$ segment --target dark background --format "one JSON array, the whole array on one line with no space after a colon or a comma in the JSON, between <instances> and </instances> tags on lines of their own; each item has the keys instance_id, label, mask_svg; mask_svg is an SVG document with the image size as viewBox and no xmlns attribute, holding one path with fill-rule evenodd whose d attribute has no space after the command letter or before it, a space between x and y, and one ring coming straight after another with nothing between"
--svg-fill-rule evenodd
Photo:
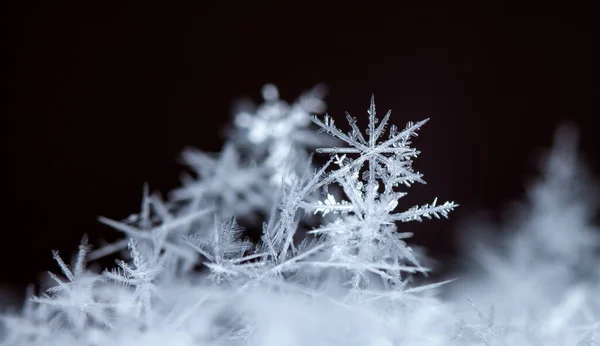
<instances>
[{"instance_id":1,"label":"dark background","mask_svg":"<svg viewBox=\"0 0 600 346\"><path fill-rule=\"evenodd\" d=\"M50 249L57 249L68 258L85 232L93 238L115 236L113 231L95 221L98 215L119 219L139 210L143 183L164 193L177 186L182 166L177 163L179 151L190 144L207 151L219 151L224 139L219 132L230 118L232 102L242 95L260 101L260 87L269 81L279 86L282 98L292 101L302 91L322 82L329 86L328 110L342 125L344 110L366 122L369 97L374 92L380 112L393 108L393 123L403 126L406 121L432 117L414 144L423 152L415 167L424 173L429 185L412 188L407 205L429 202L436 196L462 204L449 220L406 226L418 231L416 241L429 247L434 256L452 256L458 223L479 210L501 211L508 201L523 198L525 183L535 175L538 150L550 145L555 127L568 119L582 128L582 150L592 168L598 170L598 138L596 131L597 93L595 21L590 8L550 8L548 4L516 7L366 5L361 2L235 2L197 1L192 5L126 1L108 2L85 2L77 4L20 3L3 11L10 40L3 56L8 57L5 98L2 104L3 195L0 281L20 286L37 280L39 271L56 270Z\"/></svg>"}]
</instances>

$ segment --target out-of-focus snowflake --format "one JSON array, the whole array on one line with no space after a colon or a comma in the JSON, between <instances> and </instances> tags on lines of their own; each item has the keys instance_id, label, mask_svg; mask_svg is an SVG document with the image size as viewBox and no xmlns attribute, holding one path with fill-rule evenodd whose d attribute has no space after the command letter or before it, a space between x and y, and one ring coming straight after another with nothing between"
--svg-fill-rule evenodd
<instances>
[{"instance_id":1,"label":"out-of-focus snowflake","mask_svg":"<svg viewBox=\"0 0 600 346\"><path fill-rule=\"evenodd\" d=\"M586 265L592 265L590 255L596 250L600 248L600 229L594 225L593 220L598 209L599 195L600 189L591 179L587 169L582 163L577 151L578 141L578 135L575 129L570 126L564 125L556 131L554 146L544 162L542 168L543 177L536 182L529 190L529 205L521 209L523 221L522 231L516 234L513 249L521 256L539 256L556 259L574 268Z\"/></svg>"},{"instance_id":2,"label":"out-of-focus snowflake","mask_svg":"<svg viewBox=\"0 0 600 346\"><path fill-rule=\"evenodd\" d=\"M279 92L276 86L272 84L266 84L261 91L265 102L256 107L248 103L240 107L234 118L235 131L234 138L244 146L251 149L252 154L272 170L270 180L275 185L281 184L282 178L289 176L285 170L284 164L289 156L297 155L298 151L303 151L324 142L325 138L308 129L311 123L310 116L314 114L321 114L326 110L326 105L323 99L326 90L323 85L318 85L311 90L302 94L294 103L289 104L279 98Z\"/></svg>"},{"instance_id":3,"label":"out-of-focus snowflake","mask_svg":"<svg viewBox=\"0 0 600 346\"><path fill-rule=\"evenodd\" d=\"M269 186L268 181L269 170L265 166L243 162L237 148L232 143L228 143L218 155L212 155L196 150L188 149L183 155L185 163L196 173L198 177L185 179L182 186L171 192L172 201L187 201L203 207L214 207L226 216L236 216L240 218L248 217L258 211L268 211L272 204L273 187Z\"/></svg>"},{"instance_id":4,"label":"out-of-focus snowflake","mask_svg":"<svg viewBox=\"0 0 600 346\"><path fill-rule=\"evenodd\" d=\"M53 256L67 280L63 280L53 273L49 272L50 277L55 281L56 285L48 289L42 297L33 297L31 301L50 306L51 310L58 312L58 316L64 319L69 327L80 332L84 330L86 325L91 321L108 326L112 325L111 324L109 317L105 312L105 308L111 305L100 301L94 291L95 284L102 278L94 274L85 272L85 256L89 250L87 244L87 240L85 236L79 249L72 271L58 254L57 250L53 252Z\"/></svg>"},{"instance_id":5,"label":"out-of-focus snowflake","mask_svg":"<svg viewBox=\"0 0 600 346\"><path fill-rule=\"evenodd\" d=\"M594 336L584 332L595 326L591 318L583 322L578 317L581 311L591 307L597 292L589 295L588 291L597 291L600 277L597 267L600 244L600 231L593 221L598 208L597 186L591 179L577 153L577 133L572 126L561 126L556 133L554 145L544 158L541 168L542 175L528 188L527 201L513 205L514 216L501 228L503 232L487 232L492 226L477 224L464 242L479 268L471 274L467 272L454 289L455 295L469 294L478 300L497 307L497 316L506 323L511 323L524 340L534 340L541 345L583 345L583 339ZM522 344L512 340L510 344Z\"/></svg>"},{"instance_id":6,"label":"out-of-focus snowflake","mask_svg":"<svg viewBox=\"0 0 600 346\"><path fill-rule=\"evenodd\" d=\"M472 343L479 345L491 346L496 341L504 340L510 331L510 328L497 325L495 319L495 310L494 306L491 306L489 314L487 317L481 312L470 298L467 298L472 309L476 312L481 323L467 323L461 320L458 326L458 330L452 339Z\"/></svg>"}]
</instances>

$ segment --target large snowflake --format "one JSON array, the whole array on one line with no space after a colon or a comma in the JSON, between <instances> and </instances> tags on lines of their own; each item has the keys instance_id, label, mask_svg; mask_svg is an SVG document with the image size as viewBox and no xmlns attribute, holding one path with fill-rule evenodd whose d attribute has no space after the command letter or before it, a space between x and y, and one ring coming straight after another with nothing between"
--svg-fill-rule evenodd
<instances>
[{"instance_id":1,"label":"large snowflake","mask_svg":"<svg viewBox=\"0 0 600 346\"><path fill-rule=\"evenodd\" d=\"M418 151L410 147L410 140L427 120L416 123L409 122L404 130L400 131L394 126L390 127L388 139L383 138L391 113L387 113L381 121L377 120L374 99L372 97L369 111L369 123L365 137L359 130L356 119L346 114L351 130L346 134L335 126L332 118L326 115L323 121L316 116L311 119L326 132L346 143L349 147L330 147L317 149L317 153L326 153L332 155L338 168L333 170L317 185L324 186L335 182L341 186L348 200L337 201L333 195L329 195L325 201L308 206L316 213L338 213L343 214L340 219L312 231L317 234L326 234L332 244L333 251L329 262L320 264L349 269L356 274L353 278L353 286L358 288L363 281L368 282L367 272L378 275L385 280L400 284L398 273L402 271L408 272L423 271L411 249L403 240L413 234L409 233L398 233L395 221L420 221L424 218L445 216L458 205L453 202L446 202L438 206L436 198L433 203L413 207L403 212L394 212L399 201L407 193L394 190L401 185L409 186L416 182L424 183L422 175L412 169L412 159L418 156ZM359 155L355 158L349 158L348 155ZM407 262L413 266L406 266Z\"/></svg>"}]
</instances>

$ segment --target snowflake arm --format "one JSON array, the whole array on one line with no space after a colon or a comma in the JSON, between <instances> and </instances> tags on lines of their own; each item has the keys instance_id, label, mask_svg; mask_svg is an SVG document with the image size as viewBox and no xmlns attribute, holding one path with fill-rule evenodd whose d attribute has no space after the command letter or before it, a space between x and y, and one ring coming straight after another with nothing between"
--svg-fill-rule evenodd
<instances>
[{"instance_id":1,"label":"snowflake arm","mask_svg":"<svg viewBox=\"0 0 600 346\"><path fill-rule=\"evenodd\" d=\"M429 219L435 218L440 219L440 216L446 218L448 217L448 213L459 205L451 201L448 201L441 205L437 206L437 198L430 204L426 204L422 206L415 206L404 212L395 214L390 217L392 221L400 221L404 222L415 221L422 221L423 217Z\"/></svg>"},{"instance_id":2,"label":"snowflake arm","mask_svg":"<svg viewBox=\"0 0 600 346\"><path fill-rule=\"evenodd\" d=\"M83 330L88 318L111 328L111 324L104 312L105 309L111 305L98 301L93 290L97 282L101 280L101 277L84 271L85 260L84 259L88 249L87 244L87 240L84 236L78 252L73 269L72 271L59 255L57 251L53 251L54 258L67 280L61 280L55 273L48 272L49 276L56 282L56 286L50 287L43 296L39 297L35 296L31 298L32 302L45 305L65 316L68 322L78 330Z\"/></svg>"},{"instance_id":3,"label":"snowflake arm","mask_svg":"<svg viewBox=\"0 0 600 346\"><path fill-rule=\"evenodd\" d=\"M119 231L124 233L129 237L139 240L144 240L152 242L156 239L157 234L165 234L176 230L181 227L185 226L205 216L213 211L212 207L195 211L183 216L176 218L157 226L149 230L145 230L117 221L103 217L99 217L99 221ZM159 248L164 248L185 258L190 258L190 252L179 245L169 241L165 241L161 244L157 244ZM107 245L102 254L105 255L112 251L119 251L124 241L120 241L117 243Z\"/></svg>"}]
</instances>

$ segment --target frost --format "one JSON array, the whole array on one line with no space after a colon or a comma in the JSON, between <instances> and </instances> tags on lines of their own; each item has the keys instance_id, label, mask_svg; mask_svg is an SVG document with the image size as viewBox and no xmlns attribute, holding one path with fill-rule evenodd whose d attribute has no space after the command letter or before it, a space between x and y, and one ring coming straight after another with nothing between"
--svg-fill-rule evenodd
<instances>
[{"instance_id":1,"label":"frost","mask_svg":"<svg viewBox=\"0 0 600 346\"><path fill-rule=\"evenodd\" d=\"M597 344L600 323L599 230L593 223L597 208L596 187L576 156L575 133L571 128L560 128L553 150L544 163L543 177L530 187L526 202L517 205L514 220L505 224L498 235L481 225L465 233L464 248L475 268L469 268L449 280L428 278L427 257L409 242L414 230L412 221L446 218L458 205L451 201L440 203L436 197L423 204L406 206L403 199L412 185L425 182L422 174L413 169L413 162L419 155L412 142L428 119L399 128L390 124L391 112L378 119L372 97L365 132L356 119L347 114L349 132L340 130L332 117L313 115L324 111L323 90L318 86L290 104L280 99L277 87L267 84L263 89L264 104L237 109L233 126L219 154L187 149L182 156L190 174L164 199L144 186L140 211L123 219L100 217L99 221L121 234L123 239L93 248L84 238L71 265L52 252L61 274L49 273L51 288L31 292L22 310L0 313L0 345L20 346L221 345L277 346L286 345L427 346L500 345L589 346ZM113 267L100 271L86 265L107 257L116 257ZM313 165L312 150L325 155L323 166ZM321 128L316 134L310 126Z\"/></svg>"},{"instance_id":2,"label":"frost","mask_svg":"<svg viewBox=\"0 0 600 346\"><path fill-rule=\"evenodd\" d=\"M398 232L396 223L445 216L457 205L451 202L413 207L398 213L399 200L406 194L397 190L423 180L421 174L412 170L412 159L419 155L409 141L425 122L411 123L401 132L392 126L384 140L389 114L378 124L372 100L366 137L360 131L355 121L349 117L352 132L347 135L338 130L329 116L322 121L309 115L324 112L323 89L318 87L304 94L293 105L282 101L276 87L268 85L263 88L264 103L256 108L241 110L235 114L234 127L221 152L212 154L189 148L182 155L192 174L164 200L145 185L140 212L120 221L103 217L98 220L124 235L124 239L93 249L83 242L72 269L55 253L55 258L66 280L50 274L56 285L40 297L34 297L19 318L7 314L2 318L11 329L3 341L18 345L49 345L44 336L52 335L55 345L128 345L132 344L223 345L339 344L352 345L393 345L410 341L430 344L449 339L450 333L425 337L406 328L440 322L433 315L442 315L443 305L430 293L448 282L412 285L408 275L427 272L406 240L412 232ZM124 257L115 260L116 266L99 274L85 269L85 262L116 255ZM330 159L318 169L314 167L308 150L320 146L316 153L330 153ZM247 238L236 220L255 227L262 225L260 237L254 241ZM333 136L312 132L310 120L318 126ZM258 220L263 214L268 216L262 223ZM336 147L344 141L349 147ZM322 201L319 193L327 193Z\"/></svg>"}]
</instances>

